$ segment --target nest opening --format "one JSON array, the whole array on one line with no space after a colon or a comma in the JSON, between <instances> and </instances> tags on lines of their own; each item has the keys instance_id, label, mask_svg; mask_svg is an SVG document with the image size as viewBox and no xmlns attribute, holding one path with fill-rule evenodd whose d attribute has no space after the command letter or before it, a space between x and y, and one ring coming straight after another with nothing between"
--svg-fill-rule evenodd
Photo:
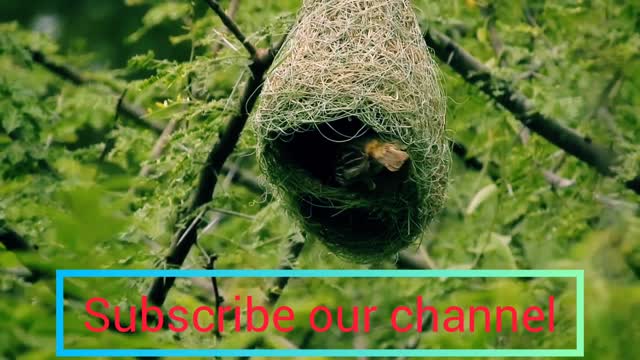
<instances>
[{"instance_id":1,"label":"nest opening","mask_svg":"<svg viewBox=\"0 0 640 360\"><path fill-rule=\"evenodd\" d=\"M323 238L328 245L338 251L348 249L350 254L356 253L364 258L370 258L397 250L399 242L402 245L412 237L407 235L420 229L416 224L410 224L412 217L409 213L416 207L419 197L416 183L410 179L411 165L410 160L397 172L383 171L372 177L377 187L372 190L363 184L354 184L347 187L338 184L335 179L336 161L343 143L362 136L374 136L390 140L389 136L377 134L372 128L355 116L343 116L333 121L313 125L285 135L269 134L270 141L266 143L262 155L270 164L277 164L279 173L287 178L286 182L292 185L286 195L292 210L304 219L304 227ZM387 239L379 243L375 239Z\"/></svg>"},{"instance_id":2,"label":"nest opening","mask_svg":"<svg viewBox=\"0 0 640 360\"><path fill-rule=\"evenodd\" d=\"M373 136L381 138L373 129L354 116L343 116L334 121L318 124L304 131L298 131L286 136L275 137L271 146L272 150L281 159L281 166L303 171L309 176L315 179L325 186L334 187L343 187L335 181L336 162L343 144L363 136ZM348 186L349 191L366 194L372 192L376 193L398 190L399 185L408 179L408 169L410 165L408 161L400 171L394 173L387 171L383 171L373 176L373 181L378 185L375 191L370 190L361 184L355 184Z\"/></svg>"}]
</instances>

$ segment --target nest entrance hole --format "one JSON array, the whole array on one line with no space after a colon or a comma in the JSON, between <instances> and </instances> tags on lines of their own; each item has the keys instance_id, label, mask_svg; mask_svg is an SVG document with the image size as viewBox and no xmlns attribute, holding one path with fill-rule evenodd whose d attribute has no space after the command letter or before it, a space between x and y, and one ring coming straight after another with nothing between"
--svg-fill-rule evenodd
<instances>
[{"instance_id":1,"label":"nest entrance hole","mask_svg":"<svg viewBox=\"0 0 640 360\"><path fill-rule=\"evenodd\" d=\"M346 116L333 121L314 125L303 131L298 131L290 135L278 137L272 145L283 167L302 170L309 176L318 181L323 185L333 187L342 187L335 181L336 163L341 151L345 151L345 144L361 137L377 137L377 133L355 116ZM407 180L409 164L407 162L401 171L394 173L385 170L377 174L373 178L378 186L374 192L379 193L397 190L402 183ZM349 188L355 192L372 193L365 185L357 184Z\"/></svg>"},{"instance_id":2,"label":"nest entrance hole","mask_svg":"<svg viewBox=\"0 0 640 360\"><path fill-rule=\"evenodd\" d=\"M336 160L338 156L338 152L343 148L344 144L361 136L369 135L375 133L356 117L348 116L326 123L317 124L304 131L299 131L285 137L281 137L276 140L274 146L278 149L283 165L301 169L324 185L337 186L334 179L335 175Z\"/></svg>"},{"instance_id":3,"label":"nest entrance hole","mask_svg":"<svg viewBox=\"0 0 640 360\"><path fill-rule=\"evenodd\" d=\"M383 248L392 244L391 238L398 237L397 232L406 230L407 202L418 199L415 182L409 181L410 166L409 162L398 172L392 173L385 169L373 177L376 184L375 190L371 190L364 184L357 184L347 187L339 185L335 180L336 162L340 152L345 150L346 143L360 137L380 136L371 128L355 116L346 116L333 121L314 125L286 136L277 137L269 142L267 150L283 172L294 171L301 176L297 180L310 187L302 186L303 190L296 189L296 196L293 205L314 233L321 234L328 243L339 243L351 253L363 255L369 251L380 252Z\"/></svg>"}]
</instances>

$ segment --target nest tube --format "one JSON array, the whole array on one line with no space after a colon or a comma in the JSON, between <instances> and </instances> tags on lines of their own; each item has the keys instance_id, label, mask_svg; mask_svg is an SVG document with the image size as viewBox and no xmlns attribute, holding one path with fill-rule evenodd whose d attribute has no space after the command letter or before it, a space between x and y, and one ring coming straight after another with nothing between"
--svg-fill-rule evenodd
<instances>
[{"instance_id":1,"label":"nest tube","mask_svg":"<svg viewBox=\"0 0 640 360\"><path fill-rule=\"evenodd\" d=\"M445 135L446 102L440 83L439 71L422 38L415 15L408 0L305 0L295 25L267 77L259 105L252 122L258 140L257 155L260 166L276 196L300 226L323 242L335 253L356 261L369 262L389 256L417 240L444 204L449 164L449 151ZM400 172L379 174L376 183L382 184L372 191L364 187L343 187L332 182L333 161L341 143L372 134L384 140L403 144L410 159Z\"/></svg>"}]
</instances>

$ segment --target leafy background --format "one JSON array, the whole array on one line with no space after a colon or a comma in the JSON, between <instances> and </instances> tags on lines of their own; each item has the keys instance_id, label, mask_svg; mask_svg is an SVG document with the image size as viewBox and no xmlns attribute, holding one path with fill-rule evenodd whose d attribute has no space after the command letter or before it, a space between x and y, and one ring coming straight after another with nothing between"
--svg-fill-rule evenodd
<instances>
[{"instance_id":1,"label":"leafy background","mask_svg":"<svg viewBox=\"0 0 640 360\"><path fill-rule=\"evenodd\" d=\"M62 268L163 268L175 229L189 225L180 223L208 151L237 107L249 62L241 46L203 2L146 0L104 1L77 0L71 5L66 1L3 2L0 9L0 222L38 248L27 252L0 250L0 316L5 324L0 336L0 353L4 358L37 359L55 357L54 269ZM617 178L607 178L521 126L513 116L441 63L448 101L448 134L468 150L465 160L454 156L447 205L420 243L404 254L437 269L586 269L586 357L596 359L640 358L637 344L640 339L640 228L638 196L620 184L640 173L640 125L640 5L631 1L602 0L524 1L417 1L413 1L421 23L444 32L531 99L536 109L624 155ZM420 348L571 348L575 346L575 287L571 281L542 279L489 281L453 280L416 281L292 280L278 302L296 308L296 331L290 334L226 334L219 340L213 334L183 333L179 338L169 333L126 335L110 332L87 335L82 300L98 294L118 304L136 303L149 287L149 279L110 281L95 279L68 284L65 337L67 347L109 348L245 348L260 343L263 347L401 348L413 344ZM382 324L368 334L308 333L304 315L315 305L378 305L382 310L413 303L418 294L437 305L544 305L549 294L557 298L557 330L552 334L502 333L451 335L441 333L399 334ZM223 174L204 219L198 242L183 267L199 269L206 266L205 254L218 254L217 269L274 269L285 259L293 225L275 202L254 187ZM240 0L234 19L251 42L266 47L276 42L292 22L300 0ZM317 242L308 238L300 258L288 257L293 267L309 269L395 268L401 263L396 259L374 265L358 265L338 259ZM209 280L178 280L165 305L180 305L214 304ZM245 175L251 185L261 181L254 161L254 137L247 128L227 164ZM228 304L236 294L263 299L272 285L269 279L219 279L219 284ZM64 80L35 60L30 51L41 51L50 61L77 69L83 76L82 85ZM147 125L177 125L159 156L151 155L159 134ZM115 112L124 90L126 100L145 113L146 124Z\"/></svg>"}]
</instances>

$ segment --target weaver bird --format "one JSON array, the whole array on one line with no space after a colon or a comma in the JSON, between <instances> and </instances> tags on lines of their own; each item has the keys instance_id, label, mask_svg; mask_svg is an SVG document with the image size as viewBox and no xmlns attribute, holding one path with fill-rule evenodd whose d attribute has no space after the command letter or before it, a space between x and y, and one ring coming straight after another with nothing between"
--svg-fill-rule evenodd
<instances>
[{"instance_id":1,"label":"weaver bird","mask_svg":"<svg viewBox=\"0 0 640 360\"><path fill-rule=\"evenodd\" d=\"M386 169L391 172L398 172L409 158L409 155L404 151L402 147L394 143L385 142L378 138L371 136L363 136L359 138L339 146L337 156L335 178L338 184L344 186L348 186L360 183L365 183L370 191L374 190L376 187L373 177Z\"/></svg>"}]
</instances>

